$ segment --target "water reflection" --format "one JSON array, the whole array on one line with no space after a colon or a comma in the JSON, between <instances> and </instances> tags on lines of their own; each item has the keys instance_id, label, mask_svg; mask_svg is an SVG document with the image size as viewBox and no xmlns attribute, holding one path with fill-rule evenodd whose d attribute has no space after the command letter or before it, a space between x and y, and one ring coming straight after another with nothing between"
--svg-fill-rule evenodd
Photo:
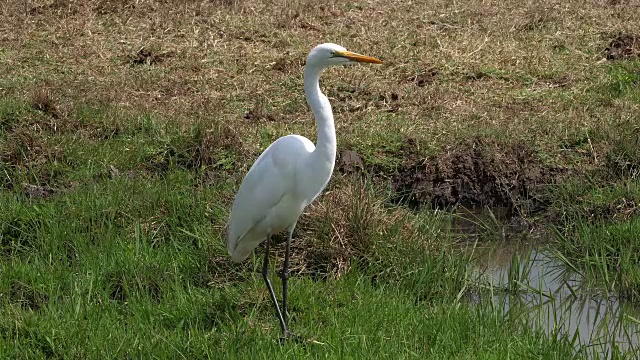
<instances>
[{"instance_id":1,"label":"water reflection","mask_svg":"<svg viewBox=\"0 0 640 360\"><path fill-rule=\"evenodd\" d=\"M484 304L491 300L510 316L522 319L526 323L542 329L549 334L565 334L574 340L578 349L591 357L610 357L614 346L627 353L640 348L640 309L620 300L616 296L592 289L585 289L579 275L567 270L566 266L556 258L547 250L537 250L521 245L510 245L505 242L489 249L482 250L474 246L474 272L478 277L478 283L485 284L483 289L472 296L472 301L477 304Z\"/></svg>"}]
</instances>

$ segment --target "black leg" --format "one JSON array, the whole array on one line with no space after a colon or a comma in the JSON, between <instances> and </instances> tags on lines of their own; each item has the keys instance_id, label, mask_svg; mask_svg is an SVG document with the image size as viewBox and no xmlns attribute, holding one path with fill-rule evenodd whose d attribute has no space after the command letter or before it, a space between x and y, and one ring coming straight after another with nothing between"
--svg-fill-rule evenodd
<instances>
[{"instance_id":1,"label":"black leg","mask_svg":"<svg viewBox=\"0 0 640 360\"><path fill-rule=\"evenodd\" d=\"M277 303L276 297L269 278L268 264L269 260L269 252L271 237L271 235L267 235L265 250L265 255L263 263L262 274L267 287L279 321L280 323L281 330L283 334L283 338L286 338L288 335L288 331L286 323L283 317L280 309Z\"/></svg>"},{"instance_id":2,"label":"black leg","mask_svg":"<svg viewBox=\"0 0 640 360\"><path fill-rule=\"evenodd\" d=\"M288 235L286 243L284 264L283 269L281 275L283 290L283 303L282 312L284 321L287 326L288 324L287 299L288 289L289 269L290 249L290 245L292 238L293 229L290 229Z\"/></svg>"}]
</instances>

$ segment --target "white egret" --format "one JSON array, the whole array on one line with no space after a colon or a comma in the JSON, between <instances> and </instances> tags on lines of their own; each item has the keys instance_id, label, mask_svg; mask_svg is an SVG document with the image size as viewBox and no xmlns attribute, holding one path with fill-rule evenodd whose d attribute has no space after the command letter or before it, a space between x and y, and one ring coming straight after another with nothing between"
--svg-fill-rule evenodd
<instances>
[{"instance_id":1,"label":"white egret","mask_svg":"<svg viewBox=\"0 0 640 360\"><path fill-rule=\"evenodd\" d=\"M256 248L259 243L266 239L265 253L262 273L278 318L284 339L290 335L287 326L287 288L290 247L293 232L297 222L304 209L322 192L331 177L336 157L336 137L333 114L329 99L320 91L319 80L320 73L329 66L356 63L383 63L378 59L347 51L344 47L334 44L326 43L317 46L308 53L304 70L304 89L307 101L316 119L318 131L316 147L308 138L297 135L287 135L276 140L259 156L246 175L236 195L228 223L227 240L228 251L233 261L239 262L243 260ZM288 233L283 270L281 276L283 289L282 312L279 307L269 277L268 266L271 235L286 229Z\"/></svg>"}]
</instances>

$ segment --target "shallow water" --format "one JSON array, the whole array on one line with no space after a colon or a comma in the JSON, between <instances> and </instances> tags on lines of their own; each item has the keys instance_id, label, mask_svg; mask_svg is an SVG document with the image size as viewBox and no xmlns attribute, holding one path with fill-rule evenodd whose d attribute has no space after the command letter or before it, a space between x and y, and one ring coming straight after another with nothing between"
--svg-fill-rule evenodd
<instances>
[{"instance_id":1,"label":"shallow water","mask_svg":"<svg viewBox=\"0 0 640 360\"><path fill-rule=\"evenodd\" d=\"M550 334L566 334L570 339L575 338L577 348L591 357L595 354L609 358L612 350L612 346L617 346L623 351L640 350L640 308L617 298L614 294L610 294L594 289L587 289L579 275L571 271L548 250L532 248L525 245L511 245L506 242L494 244L491 249L474 249L474 263L473 268L479 284L484 284L482 289L471 296L472 303L479 305L490 305L502 309L510 316L519 317L527 323Z\"/></svg>"}]
</instances>

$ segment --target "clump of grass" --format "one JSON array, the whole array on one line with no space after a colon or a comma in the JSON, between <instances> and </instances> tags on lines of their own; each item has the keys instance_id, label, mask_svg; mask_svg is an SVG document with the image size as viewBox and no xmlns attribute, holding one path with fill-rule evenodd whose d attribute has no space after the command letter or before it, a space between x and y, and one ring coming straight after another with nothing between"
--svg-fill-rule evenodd
<instances>
[{"instance_id":1,"label":"clump of grass","mask_svg":"<svg viewBox=\"0 0 640 360\"><path fill-rule=\"evenodd\" d=\"M638 205L640 201L640 189L634 180L621 180L600 185L596 184L587 184L580 182L565 183L556 193L550 217L560 221L559 225L564 226L568 229L573 229L577 219L585 223L607 223L630 220L639 212Z\"/></svg>"},{"instance_id":2,"label":"clump of grass","mask_svg":"<svg viewBox=\"0 0 640 360\"><path fill-rule=\"evenodd\" d=\"M104 274L104 282L106 286L104 290L109 294L109 300L126 302L131 300L134 296L140 296L147 297L154 302L160 302L162 298L162 285L167 282L162 277L164 271L156 266L152 266L148 269L139 269L139 272L132 272L123 267Z\"/></svg>"},{"instance_id":3,"label":"clump of grass","mask_svg":"<svg viewBox=\"0 0 640 360\"><path fill-rule=\"evenodd\" d=\"M32 107L36 110L48 115L55 119L61 118L61 114L55 103L51 90L44 88L40 88L32 92L31 99Z\"/></svg>"},{"instance_id":4,"label":"clump of grass","mask_svg":"<svg viewBox=\"0 0 640 360\"><path fill-rule=\"evenodd\" d=\"M4 141L15 127L22 126L34 115L33 109L29 107L27 103L18 99L9 99L5 98L0 100L0 139Z\"/></svg>"},{"instance_id":5,"label":"clump of grass","mask_svg":"<svg viewBox=\"0 0 640 360\"><path fill-rule=\"evenodd\" d=\"M466 272L463 261L447 249L451 239L443 230L441 219L433 214L413 214L409 209L398 207L387 207L388 199L367 180L354 176L335 179L337 183L311 206L309 213L303 216L297 228L300 240L293 243L292 248L293 257L292 264L294 271L300 274L322 279L341 278L344 274L356 271L368 274L372 282L382 284L401 284L404 289L422 301L450 295L462 287Z\"/></svg>"},{"instance_id":6,"label":"clump of grass","mask_svg":"<svg viewBox=\"0 0 640 360\"><path fill-rule=\"evenodd\" d=\"M36 244L37 238L37 234L40 230L40 223L37 219L31 218L27 214L23 214L19 212L7 211L7 208L2 210L3 220L0 224L0 237L1 253L6 256L12 256L25 253L31 251Z\"/></svg>"},{"instance_id":7,"label":"clump of grass","mask_svg":"<svg viewBox=\"0 0 640 360\"><path fill-rule=\"evenodd\" d=\"M617 129L610 136L611 150L607 153L606 162L607 167L610 171L610 175L620 178L638 179L640 175L640 126L629 123Z\"/></svg>"},{"instance_id":8,"label":"clump of grass","mask_svg":"<svg viewBox=\"0 0 640 360\"><path fill-rule=\"evenodd\" d=\"M0 143L0 169L4 171L0 183L1 187L7 189L21 188L22 182L50 185L54 185L57 180L65 171L65 155L63 149L49 140L38 131L26 126L21 126L13 129L5 141Z\"/></svg>"},{"instance_id":9,"label":"clump of grass","mask_svg":"<svg viewBox=\"0 0 640 360\"><path fill-rule=\"evenodd\" d=\"M634 302L640 300L640 255L640 244L638 234L640 234L640 221L637 216L629 220L612 223L586 223L576 219L575 229L565 234L558 233L559 237L555 245L565 256L567 262L575 269L579 270L587 279L604 286L610 291L619 293L619 297Z\"/></svg>"},{"instance_id":10,"label":"clump of grass","mask_svg":"<svg viewBox=\"0 0 640 360\"><path fill-rule=\"evenodd\" d=\"M357 247L364 249L365 243L370 241L367 235L370 230L369 224L373 215L370 211L372 205L370 197L363 198L359 209L347 208L350 201L348 193L354 190L350 185L340 191L327 191L309 208L307 213L302 216L297 226L296 237L300 239L292 244L293 259L292 264L292 271L301 274L308 274L315 278L325 278L331 275L339 276L350 269L349 259ZM353 240L354 234L337 234L341 237L336 236L337 229L348 230L349 218L345 212L352 211L368 212L360 221L361 228L352 227L356 234L365 236Z\"/></svg>"},{"instance_id":11,"label":"clump of grass","mask_svg":"<svg viewBox=\"0 0 640 360\"><path fill-rule=\"evenodd\" d=\"M555 15L555 10L551 7L538 6L536 7L531 7L526 10L521 23L516 25L515 29L519 31L537 31L546 30L551 31L555 28L558 21L557 17Z\"/></svg>"},{"instance_id":12,"label":"clump of grass","mask_svg":"<svg viewBox=\"0 0 640 360\"><path fill-rule=\"evenodd\" d=\"M153 49L149 49L142 47L134 55L129 57L129 62L133 65L154 65L162 63L166 60L173 57L176 55L174 51L166 51L164 52L156 51Z\"/></svg>"},{"instance_id":13,"label":"clump of grass","mask_svg":"<svg viewBox=\"0 0 640 360\"><path fill-rule=\"evenodd\" d=\"M608 93L615 98L620 98L626 96L637 99L639 94L638 87L640 84L640 72L638 68L640 61L636 60L628 63L615 63L609 66L608 69L609 80L604 93Z\"/></svg>"},{"instance_id":14,"label":"clump of grass","mask_svg":"<svg viewBox=\"0 0 640 360\"><path fill-rule=\"evenodd\" d=\"M188 170L193 170L200 174L204 174L210 171L217 171L221 172L230 171L235 163L236 154L242 154L243 144L232 128L221 123L207 124L199 123L191 126L187 132L178 131L171 134L163 146L149 157L149 165L157 172L166 172L173 166Z\"/></svg>"},{"instance_id":15,"label":"clump of grass","mask_svg":"<svg viewBox=\"0 0 640 360\"><path fill-rule=\"evenodd\" d=\"M400 209L387 209L371 184L356 177L338 180L339 184L334 186L317 200L311 207L308 214L303 215L297 228L302 232L300 244L293 243L294 254L298 255L297 267L301 273L313 273L323 277L330 275L339 277L355 263L372 265L384 260L384 249L403 235L409 237L413 235L408 211ZM429 245L425 238L425 247Z\"/></svg>"},{"instance_id":16,"label":"clump of grass","mask_svg":"<svg viewBox=\"0 0 640 360\"><path fill-rule=\"evenodd\" d=\"M620 32L612 36L612 37L604 51L607 59L610 60L627 60L640 57L640 38L637 34Z\"/></svg>"},{"instance_id":17,"label":"clump of grass","mask_svg":"<svg viewBox=\"0 0 640 360\"><path fill-rule=\"evenodd\" d=\"M37 311L49 301L47 293L41 289L38 289L38 285L25 283L18 280L12 280L8 294L10 302L17 305L26 310Z\"/></svg>"},{"instance_id":18,"label":"clump of grass","mask_svg":"<svg viewBox=\"0 0 640 360\"><path fill-rule=\"evenodd\" d=\"M604 185L578 183L564 186L562 196L554 202L556 208L552 211L560 217L560 221L555 227L557 235L555 245L566 259L570 267L580 272L588 279L605 287L609 290L619 292L621 297L635 301L640 297L640 275L638 266L640 249L638 245L639 224L638 219L640 199L640 188L635 180L620 180Z\"/></svg>"}]
</instances>

